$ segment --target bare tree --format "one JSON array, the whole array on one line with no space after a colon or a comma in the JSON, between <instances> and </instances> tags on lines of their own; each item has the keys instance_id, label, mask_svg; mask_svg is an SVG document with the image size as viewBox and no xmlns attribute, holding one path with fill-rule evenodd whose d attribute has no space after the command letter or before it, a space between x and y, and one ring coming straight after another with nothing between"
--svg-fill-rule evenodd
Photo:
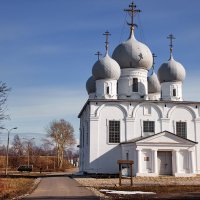
<instances>
[{"instance_id":1,"label":"bare tree","mask_svg":"<svg viewBox=\"0 0 200 200\"><path fill-rule=\"evenodd\" d=\"M28 166L31 164L29 163L33 164L33 160L34 150L35 144L33 140L36 138L33 138L29 139L23 138L25 141L23 143L24 146L25 144L27 153Z\"/></svg>"},{"instance_id":2,"label":"bare tree","mask_svg":"<svg viewBox=\"0 0 200 200\"><path fill-rule=\"evenodd\" d=\"M52 151L52 146L54 146L52 142L49 140L45 138L46 139L42 139L43 143L42 145L42 149L44 150L46 157L46 170L48 170L49 166L49 156L51 155Z\"/></svg>"},{"instance_id":3,"label":"bare tree","mask_svg":"<svg viewBox=\"0 0 200 200\"><path fill-rule=\"evenodd\" d=\"M7 116L5 113L6 108L5 103L7 99L7 95L10 90L10 88L8 88L6 84L2 82L0 82L0 122L3 120L8 118L8 114Z\"/></svg>"},{"instance_id":4,"label":"bare tree","mask_svg":"<svg viewBox=\"0 0 200 200\"><path fill-rule=\"evenodd\" d=\"M62 119L58 121L52 121L47 129L47 136L51 138L56 145L57 153L57 163L60 170L63 167L64 153L65 148L68 147L72 146L74 143L75 145L74 129L72 125L68 122L63 119Z\"/></svg>"},{"instance_id":5,"label":"bare tree","mask_svg":"<svg viewBox=\"0 0 200 200\"><path fill-rule=\"evenodd\" d=\"M23 154L24 147L22 142L21 139L17 133L14 137L12 144L12 151L15 156L22 156Z\"/></svg>"}]
</instances>

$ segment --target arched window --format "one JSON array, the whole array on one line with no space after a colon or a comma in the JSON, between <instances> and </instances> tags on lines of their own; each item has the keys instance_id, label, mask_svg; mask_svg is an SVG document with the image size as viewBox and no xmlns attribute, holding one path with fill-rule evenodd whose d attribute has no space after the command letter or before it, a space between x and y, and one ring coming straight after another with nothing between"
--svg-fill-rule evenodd
<instances>
[{"instance_id":1,"label":"arched window","mask_svg":"<svg viewBox=\"0 0 200 200\"><path fill-rule=\"evenodd\" d=\"M109 94L110 93L110 89L108 85L106 88L106 94Z\"/></svg>"},{"instance_id":2,"label":"arched window","mask_svg":"<svg viewBox=\"0 0 200 200\"><path fill-rule=\"evenodd\" d=\"M176 89L173 89L173 96L176 96Z\"/></svg>"},{"instance_id":3,"label":"arched window","mask_svg":"<svg viewBox=\"0 0 200 200\"><path fill-rule=\"evenodd\" d=\"M132 89L133 92L138 92L138 79L137 78L133 78L133 82Z\"/></svg>"}]
</instances>

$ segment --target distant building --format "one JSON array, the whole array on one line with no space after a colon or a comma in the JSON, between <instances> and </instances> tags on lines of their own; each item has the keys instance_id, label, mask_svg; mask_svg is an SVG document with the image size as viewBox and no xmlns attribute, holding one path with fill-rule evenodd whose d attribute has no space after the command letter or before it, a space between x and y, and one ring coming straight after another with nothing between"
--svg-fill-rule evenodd
<instances>
[{"instance_id":1,"label":"distant building","mask_svg":"<svg viewBox=\"0 0 200 200\"><path fill-rule=\"evenodd\" d=\"M154 56L146 45L136 40L134 33L134 23L133 25L134 14L139 11L132 2L127 11L131 14L130 33L128 40L118 45L110 58L108 51L108 32L105 33L106 37L106 53L104 57L97 60L92 69L92 75L87 81L86 86L89 98L82 109L79 115L80 121L80 171L90 173L109 173L113 174L118 173L117 159L134 160L134 166L133 173L137 176L156 176L160 175L191 176L200 173L200 102L195 102L183 101L182 90L182 84L186 75L184 67L173 58L173 35L169 35L170 43L170 55L169 60L160 66L157 76L154 70ZM151 75L147 76L150 70Z\"/></svg>"}]
</instances>

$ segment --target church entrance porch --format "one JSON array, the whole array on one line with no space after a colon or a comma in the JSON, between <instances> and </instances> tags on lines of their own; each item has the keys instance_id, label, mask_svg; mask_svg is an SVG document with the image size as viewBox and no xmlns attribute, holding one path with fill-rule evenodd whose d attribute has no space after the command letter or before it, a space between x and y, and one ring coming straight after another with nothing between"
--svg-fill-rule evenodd
<instances>
[{"instance_id":1,"label":"church entrance porch","mask_svg":"<svg viewBox=\"0 0 200 200\"><path fill-rule=\"evenodd\" d=\"M195 147L197 143L193 141L180 137L174 134L166 131L160 133L146 137L143 137L132 140L131 141L122 143L122 159L126 159L126 155L125 152L129 151L129 159L134 161L134 169L133 174L136 176L150 176L169 175L173 175L179 177L183 176L184 177L195 176L197 172L196 165L196 151Z\"/></svg>"},{"instance_id":2,"label":"church entrance porch","mask_svg":"<svg viewBox=\"0 0 200 200\"><path fill-rule=\"evenodd\" d=\"M159 175L172 175L172 152L170 151L158 151L157 156L158 172Z\"/></svg>"}]
</instances>

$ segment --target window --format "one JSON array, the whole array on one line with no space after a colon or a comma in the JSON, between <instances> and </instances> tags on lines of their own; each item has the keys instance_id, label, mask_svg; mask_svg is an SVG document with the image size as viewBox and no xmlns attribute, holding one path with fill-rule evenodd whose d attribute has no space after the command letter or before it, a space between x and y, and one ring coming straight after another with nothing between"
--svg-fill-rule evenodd
<instances>
[{"instance_id":1,"label":"window","mask_svg":"<svg viewBox=\"0 0 200 200\"><path fill-rule=\"evenodd\" d=\"M106 89L106 93L109 94L109 86L107 86Z\"/></svg>"},{"instance_id":2,"label":"window","mask_svg":"<svg viewBox=\"0 0 200 200\"><path fill-rule=\"evenodd\" d=\"M181 137L186 138L187 138L187 126L186 122L176 122L176 134Z\"/></svg>"},{"instance_id":3,"label":"window","mask_svg":"<svg viewBox=\"0 0 200 200\"><path fill-rule=\"evenodd\" d=\"M120 121L109 121L109 143L119 143L120 141Z\"/></svg>"},{"instance_id":4,"label":"window","mask_svg":"<svg viewBox=\"0 0 200 200\"><path fill-rule=\"evenodd\" d=\"M138 79L137 78L133 78L133 83L132 88L133 92L138 92Z\"/></svg>"},{"instance_id":5,"label":"window","mask_svg":"<svg viewBox=\"0 0 200 200\"><path fill-rule=\"evenodd\" d=\"M153 132L154 134L155 130L155 122L153 121L143 121L143 131L146 132Z\"/></svg>"},{"instance_id":6,"label":"window","mask_svg":"<svg viewBox=\"0 0 200 200\"><path fill-rule=\"evenodd\" d=\"M176 96L176 89L173 89L173 96Z\"/></svg>"}]
</instances>

